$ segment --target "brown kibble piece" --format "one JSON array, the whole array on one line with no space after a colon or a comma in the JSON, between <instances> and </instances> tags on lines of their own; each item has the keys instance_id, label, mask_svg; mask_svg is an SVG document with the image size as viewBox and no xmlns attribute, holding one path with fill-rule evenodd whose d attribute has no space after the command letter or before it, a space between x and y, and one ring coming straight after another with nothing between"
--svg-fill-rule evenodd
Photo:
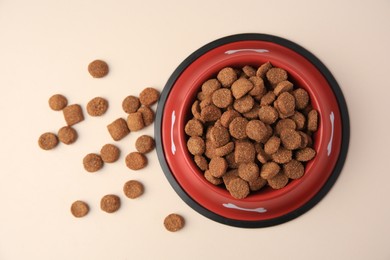
<instances>
[{"instance_id":1,"label":"brown kibble piece","mask_svg":"<svg viewBox=\"0 0 390 260\"><path fill-rule=\"evenodd\" d=\"M204 129L203 125L199 120L195 119L190 119L185 126L185 131L188 136L202 136L203 134L203 129Z\"/></svg>"},{"instance_id":2,"label":"brown kibble piece","mask_svg":"<svg viewBox=\"0 0 390 260\"><path fill-rule=\"evenodd\" d=\"M251 66L247 65L243 67L242 70L247 77L251 77L256 75L256 70Z\"/></svg>"},{"instance_id":3,"label":"brown kibble piece","mask_svg":"<svg viewBox=\"0 0 390 260\"><path fill-rule=\"evenodd\" d=\"M52 110L59 111L66 107L68 103L67 98L64 96L60 94L55 94L49 98L49 105Z\"/></svg>"},{"instance_id":4,"label":"brown kibble piece","mask_svg":"<svg viewBox=\"0 0 390 260\"><path fill-rule=\"evenodd\" d=\"M245 113L243 113L243 116L248 119L256 119L258 118L259 106L255 103L251 110Z\"/></svg>"},{"instance_id":5,"label":"brown kibble piece","mask_svg":"<svg viewBox=\"0 0 390 260\"><path fill-rule=\"evenodd\" d=\"M155 117L155 113L154 112L151 108L146 106L142 106L136 111L139 112L142 114L142 117L144 124L145 127L151 125L154 121Z\"/></svg>"},{"instance_id":6,"label":"brown kibble piece","mask_svg":"<svg viewBox=\"0 0 390 260\"><path fill-rule=\"evenodd\" d=\"M88 66L88 70L91 76L95 78L101 78L107 75L109 71L109 69L108 65L105 61L99 60L93 60Z\"/></svg>"},{"instance_id":7,"label":"brown kibble piece","mask_svg":"<svg viewBox=\"0 0 390 260\"><path fill-rule=\"evenodd\" d=\"M296 179L301 178L304 174L304 165L300 162L296 160L292 160L286 164L283 165L283 172L288 178L292 179Z\"/></svg>"},{"instance_id":8,"label":"brown kibble piece","mask_svg":"<svg viewBox=\"0 0 390 260\"><path fill-rule=\"evenodd\" d=\"M256 154L256 152L253 143L248 141L237 141L235 145L234 156L235 154L235 162L239 164L242 163L247 163L254 162Z\"/></svg>"},{"instance_id":9,"label":"brown kibble piece","mask_svg":"<svg viewBox=\"0 0 390 260\"><path fill-rule=\"evenodd\" d=\"M123 100L122 104L122 108L124 112L129 114L135 112L140 108L141 104L138 97L132 96L134 95L129 95Z\"/></svg>"},{"instance_id":10,"label":"brown kibble piece","mask_svg":"<svg viewBox=\"0 0 390 260\"><path fill-rule=\"evenodd\" d=\"M230 137L229 132L227 129L222 126L215 126L211 128L210 133L210 138L209 136L210 141L212 141L215 148L217 148L225 145L230 141Z\"/></svg>"},{"instance_id":11,"label":"brown kibble piece","mask_svg":"<svg viewBox=\"0 0 390 260\"><path fill-rule=\"evenodd\" d=\"M233 120L234 118L239 117L240 117L240 115L237 111L233 110L226 110L221 116L220 121L222 125L223 126L227 128L228 128L230 124Z\"/></svg>"},{"instance_id":12,"label":"brown kibble piece","mask_svg":"<svg viewBox=\"0 0 390 260\"><path fill-rule=\"evenodd\" d=\"M292 158L292 151L284 148L285 147L280 147L278 151L271 155L272 160L277 163L283 164L284 163L288 163Z\"/></svg>"},{"instance_id":13,"label":"brown kibble piece","mask_svg":"<svg viewBox=\"0 0 390 260\"><path fill-rule=\"evenodd\" d=\"M204 140L200 137L196 136L192 137L190 137L187 142L187 147L190 153L194 155L200 155L204 153L205 151L205 144Z\"/></svg>"},{"instance_id":14,"label":"brown kibble piece","mask_svg":"<svg viewBox=\"0 0 390 260\"><path fill-rule=\"evenodd\" d=\"M296 129L298 130L302 130L305 126L306 120L305 116L301 113L297 111L295 111L295 113L290 117L296 124Z\"/></svg>"},{"instance_id":15,"label":"brown kibble piece","mask_svg":"<svg viewBox=\"0 0 390 260\"><path fill-rule=\"evenodd\" d=\"M280 112L286 115L289 115L294 113L295 107L295 99L291 94L287 92L284 92L280 94L277 99L277 105Z\"/></svg>"},{"instance_id":16,"label":"brown kibble piece","mask_svg":"<svg viewBox=\"0 0 390 260\"><path fill-rule=\"evenodd\" d=\"M88 204L83 201L78 200L74 202L73 202L71 206L71 212L74 217L79 218L83 217L87 215L89 211L89 207Z\"/></svg>"},{"instance_id":17,"label":"brown kibble piece","mask_svg":"<svg viewBox=\"0 0 390 260\"><path fill-rule=\"evenodd\" d=\"M124 184L123 191L127 198L134 199L140 197L144 192L144 187L142 183L136 180L131 180L129 181L128 181Z\"/></svg>"},{"instance_id":18,"label":"brown kibble piece","mask_svg":"<svg viewBox=\"0 0 390 260\"><path fill-rule=\"evenodd\" d=\"M142 114L141 112L137 111L138 112L131 113L128 115L127 120L127 125L129 130L132 131L138 131L144 128L145 126L145 125Z\"/></svg>"},{"instance_id":19,"label":"brown kibble piece","mask_svg":"<svg viewBox=\"0 0 390 260\"><path fill-rule=\"evenodd\" d=\"M199 100L196 100L193 104L191 108L191 111L194 117L195 118L199 120L200 118L201 120L201 113L200 104Z\"/></svg>"},{"instance_id":20,"label":"brown kibble piece","mask_svg":"<svg viewBox=\"0 0 390 260\"><path fill-rule=\"evenodd\" d=\"M221 88L221 83L216 79L211 79L209 80L208 80L202 84L202 92L200 92L207 96L208 96L212 94L217 90Z\"/></svg>"},{"instance_id":21,"label":"brown kibble piece","mask_svg":"<svg viewBox=\"0 0 390 260\"><path fill-rule=\"evenodd\" d=\"M246 126L246 135L251 139L256 141L257 142L263 142L267 136L268 132L268 130L266 126L262 121L258 120L252 120L248 122Z\"/></svg>"},{"instance_id":22,"label":"brown kibble piece","mask_svg":"<svg viewBox=\"0 0 390 260\"><path fill-rule=\"evenodd\" d=\"M94 117L103 115L106 112L108 108L108 101L105 99L101 97L96 97L94 98L88 102L87 107L87 112L89 115Z\"/></svg>"},{"instance_id":23,"label":"brown kibble piece","mask_svg":"<svg viewBox=\"0 0 390 260\"><path fill-rule=\"evenodd\" d=\"M130 133L130 131L125 120L123 118L119 118L115 120L110 124L106 126L113 140L118 141L125 137L126 135Z\"/></svg>"},{"instance_id":24,"label":"brown kibble piece","mask_svg":"<svg viewBox=\"0 0 390 260\"><path fill-rule=\"evenodd\" d=\"M262 106L268 106L270 105L275 101L276 97L276 96L273 91L268 91L265 95L261 97L260 104Z\"/></svg>"},{"instance_id":25,"label":"brown kibble piece","mask_svg":"<svg viewBox=\"0 0 390 260\"><path fill-rule=\"evenodd\" d=\"M50 150L54 148L58 145L58 140L57 136L53 133L48 132L43 134L39 137L38 143L41 149L42 148L44 150Z\"/></svg>"},{"instance_id":26,"label":"brown kibble piece","mask_svg":"<svg viewBox=\"0 0 390 260\"><path fill-rule=\"evenodd\" d=\"M250 192L249 184L244 180L240 178L234 178L228 182L227 188L231 195L233 197L237 199L242 199L248 196Z\"/></svg>"},{"instance_id":27,"label":"brown kibble piece","mask_svg":"<svg viewBox=\"0 0 390 260\"><path fill-rule=\"evenodd\" d=\"M169 214L164 220L164 226L168 231L173 232L179 231L179 230L183 228L185 224L185 220L184 219L181 215L172 213L174 214Z\"/></svg>"},{"instance_id":28,"label":"brown kibble piece","mask_svg":"<svg viewBox=\"0 0 390 260\"><path fill-rule=\"evenodd\" d=\"M270 187L274 189L280 189L286 186L288 182L288 178L285 174L281 173L278 174L272 178L267 180Z\"/></svg>"},{"instance_id":29,"label":"brown kibble piece","mask_svg":"<svg viewBox=\"0 0 390 260\"><path fill-rule=\"evenodd\" d=\"M233 68L227 67L225 68L224 68L218 73L217 78L221 83L223 87L230 87L237 79L237 75Z\"/></svg>"},{"instance_id":30,"label":"brown kibble piece","mask_svg":"<svg viewBox=\"0 0 390 260\"><path fill-rule=\"evenodd\" d=\"M301 136L302 141L301 144L300 148L304 148L308 146L311 146L312 145L312 141L310 136L307 134L301 131L298 131L298 132Z\"/></svg>"},{"instance_id":31,"label":"brown kibble piece","mask_svg":"<svg viewBox=\"0 0 390 260\"><path fill-rule=\"evenodd\" d=\"M260 145L259 143L256 150L257 152L257 160L263 164L267 163L270 159L271 159L269 155L265 153L265 151L260 146Z\"/></svg>"},{"instance_id":32,"label":"brown kibble piece","mask_svg":"<svg viewBox=\"0 0 390 260\"><path fill-rule=\"evenodd\" d=\"M260 107L258 114L260 120L265 123L268 124L273 124L278 118L278 114L277 110L273 107L269 106L264 106Z\"/></svg>"},{"instance_id":33,"label":"brown kibble piece","mask_svg":"<svg viewBox=\"0 0 390 260\"><path fill-rule=\"evenodd\" d=\"M228 186L230 181L234 179L239 178L238 171L237 169L233 169L231 170L230 170L224 174L222 178L223 182L224 183L226 187Z\"/></svg>"},{"instance_id":34,"label":"brown kibble piece","mask_svg":"<svg viewBox=\"0 0 390 260\"><path fill-rule=\"evenodd\" d=\"M231 136L237 139L245 139L247 136L246 131L246 127L248 123L248 120L242 117L235 117L229 125L229 131Z\"/></svg>"},{"instance_id":35,"label":"brown kibble piece","mask_svg":"<svg viewBox=\"0 0 390 260\"><path fill-rule=\"evenodd\" d=\"M253 162L249 163L243 163L239 165L238 170L239 177L248 182L253 181L259 177L259 168L257 164Z\"/></svg>"},{"instance_id":36,"label":"brown kibble piece","mask_svg":"<svg viewBox=\"0 0 390 260\"><path fill-rule=\"evenodd\" d=\"M308 104L309 102L309 96L307 92L307 91L302 88L299 88L293 91L293 95L295 99L296 104L296 108L300 110L304 109Z\"/></svg>"},{"instance_id":37,"label":"brown kibble piece","mask_svg":"<svg viewBox=\"0 0 390 260\"><path fill-rule=\"evenodd\" d=\"M215 149L215 155L218 156L222 157L227 155L231 153L232 151L233 153L234 147L234 142L230 142L226 144L226 145L219 147Z\"/></svg>"},{"instance_id":38,"label":"brown kibble piece","mask_svg":"<svg viewBox=\"0 0 390 260\"><path fill-rule=\"evenodd\" d=\"M91 153L89 154L87 154L83 159L83 165L85 170L89 172L95 172L99 170L103 167L104 164L102 159L100 155L99 154Z\"/></svg>"},{"instance_id":39,"label":"brown kibble piece","mask_svg":"<svg viewBox=\"0 0 390 260\"><path fill-rule=\"evenodd\" d=\"M280 139L283 145L286 149L293 150L298 148L301 146L301 142L302 142L301 136L298 132L294 130L289 128L286 128L282 130L280 135Z\"/></svg>"},{"instance_id":40,"label":"brown kibble piece","mask_svg":"<svg viewBox=\"0 0 390 260\"><path fill-rule=\"evenodd\" d=\"M219 108L225 108L232 104L233 103L233 99L232 94L230 89L224 88L223 88L216 90L212 95L212 100L213 104Z\"/></svg>"},{"instance_id":41,"label":"brown kibble piece","mask_svg":"<svg viewBox=\"0 0 390 260\"><path fill-rule=\"evenodd\" d=\"M147 158L144 154L137 152L131 152L126 156L125 161L127 167L132 170L139 170L145 167L147 167L146 166L148 162Z\"/></svg>"},{"instance_id":42,"label":"brown kibble piece","mask_svg":"<svg viewBox=\"0 0 390 260\"><path fill-rule=\"evenodd\" d=\"M265 143L264 148L264 152L268 154L268 155L272 155L273 154L279 149L281 142L280 138L277 137L277 136L273 136Z\"/></svg>"},{"instance_id":43,"label":"brown kibble piece","mask_svg":"<svg viewBox=\"0 0 390 260\"><path fill-rule=\"evenodd\" d=\"M223 183L223 182L222 178L217 178L212 175L209 170L207 170L204 172L204 176L206 179L208 181L214 185L219 185Z\"/></svg>"},{"instance_id":44,"label":"brown kibble piece","mask_svg":"<svg viewBox=\"0 0 390 260\"><path fill-rule=\"evenodd\" d=\"M251 191L257 191L264 187L267 183L267 180L264 179L259 176L259 177L254 180L248 182L249 186Z\"/></svg>"},{"instance_id":45,"label":"brown kibble piece","mask_svg":"<svg viewBox=\"0 0 390 260\"><path fill-rule=\"evenodd\" d=\"M69 126L65 126L61 128L60 128L58 132L58 140L65 144L71 144L75 142L77 140L78 136L78 135L75 129Z\"/></svg>"},{"instance_id":46,"label":"brown kibble piece","mask_svg":"<svg viewBox=\"0 0 390 260\"><path fill-rule=\"evenodd\" d=\"M102 210L108 213L113 213L119 210L121 204L120 199L117 195L109 194L104 196L103 196L100 203L101 210Z\"/></svg>"},{"instance_id":47,"label":"brown kibble piece","mask_svg":"<svg viewBox=\"0 0 390 260\"><path fill-rule=\"evenodd\" d=\"M231 87L232 94L236 100L244 96L250 91L252 90L253 86L252 82L249 80L245 78L239 78L233 83Z\"/></svg>"},{"instance_id":48,"label":"brown kibble piece","mask_svg":"<svg viewBox=\"0 0 390 260\"><path fill-rule=\"evenodd\" d=\"M253 85L253 86L252 90L249 91L249 95L254 96L255 96L259 97L260 95L262 96L264 95L266 91L263 79L257 76L253 76L249 78L249 80Z\"/></svg>"},{"instance_id":49,"label":"brown kibble piece","mask_svg":"<svg viewBox=\"0 0 390 260\"><path fill-rule=\"evenodd\" d=\"M274 67L269 69L266 74L266 77L268 81L271 85L272 87L276 87L277 84L283 81L287 80L288 74L287 76L287 72L283 69Z\"/></svg>"},{"instance_id":50,"label":"brown kibble piece","mask_svg":"<svg viewBox=\"0 0 390 260\"><path fill-rule=\"evenodd\" d=\"M201 110L202 109L203 109L208 106L213 104L212 98L211 94L210 96L207 96L203 98L199 105Z\"/></svg>"},{"instance_id":51,"label":"brown kibble piece","mask_svg":"<svg viewBox=\"0 0 390 260\"><path fill-rule=\"evenodd\" d=\"M212 158L216 157L216 153L215 152L216 148L214 146L212 141L208 140L205 143L205 149L204 154L207 158L212 159ZM203 140L202 137L201 139ZM199 142L200 144L200 141Z\"/></svg>"},{"instance_id":52,"label":"brown kibble piece","mask_svg":"<svg viewBox=\"0 0 390 260\"><path fill-rule=\"evenodd\" d=\"M289 128L287 129L291 129L295 130L296 128L296 124L294 120L287 118L288 119L283 119L278 121L275 127L275 131L277 135L280 135L282 131L283 130Z\"/></svg>"},{"instance_id":53,"label":"brown kibble piece","mask_svg":"<svg viewBox=\"0 0 390 260\"><path fill-rule=\"evenodd\" d=\"M138 137L135 143L135 147L138 152L143 153L143 154L148 153L154 149L155 147L155 141L152 136L146 135L142 135Z\"/></svg>"},{"instance_id":54,"label":"brown kibble piece","mask_svg":"<svg viewBox=\"0 0 390 260\"><path fill-rule=\"evenodd\" d=\"M233 152L225 156L225 160L226 159L228 164L228 168L233 169L237 169L239 165L235 160L235 155L234 150Z\"/></svg>"},{"instance_id":55,"label":"brown kibble piece","mask_svg":"<svg viewBox=\"0 0 390 260\"><path fill-rule=\"evenodd\" d=\"M276 86L274 90L275 95L278 96L282 93L284 92L288 92L292 90L293 89L293 85L290 81L286 80L285 81L279 82Z\"/></svg>"},{"instance_id":56,"label":"brown kibble piece","mask_svg":"<svg viewBox=\"0 0 390 260\"><path fill-rule=\"evenodd\" d=\"M148 87L141 91L139 98L140 103L145 106L151 106L157 102L160 96L160 92L156 89L151 87Z\"/></svg>"},{"instance_id":57,"label":"brown kibble piece","mask_svg":"<svg viewBox=\"0 0 390 260\"><path fill-rule=\"evenodd\" d=\"M63 114L66 122L68 126L71 126L80 122L84 120L84 118L81 106L77 104L73 104L73 105L66 106L63 110Z\"/></svg>"},{"instance_id":58,"label":"brown kibble piece","mask_svg":"<svg viewBox=\"0 0 390 260\"><path fill-rule=\"evenodd\" d=\"M313 132L317 131L318 125L318 113L317 111L313 109L308 114L308 118L307 129L312 132Z\"/></svg>"},{"instance_id":59,"label":"brown kibble piece","mask_svg":"<svg viewBox=\"0 0 390 260\"><path fill-rule=\"evenodd\" d=\"M211 175L217 178L219 178L223 176L225 174L228 167L227 161L224 158L220 157L215 157L211 159L209 165L209 170Z\"/></svg>"},{"instance_id":60,"label":"brown kibble piece","mask_svg":"<svg viewBox=\"0 0 390 260\"><path fill-rule=\"evenodd\" d=\"M272 66L270 62L265 62L267 63L262 64L258 69L256 72L256 74L257 76L262 78L264 79L266 74L268 71L268 70L272 68Z\"/></svg>"},{"instance_id":61,"label":"brown kibble piece","mask_svg":"<svg viewBox=\"0 0 390 260\"><path fill-rule=\"evenodd\" d=\"M221 116L221 110L217 107L214 105L212 104L207 106L202 109L201 110L201 119L206 122L209 122L218 120Z\"/></svg>"},{"instance_id":62,"label":"brown kibble piece","mask_svg":"<svg viewBox=\"0 0 390 260\"><path fill-rule=\"evenodd\" d=\"M280 167L277 163L273 162L268 162L264 164L263 165L261 169L260 174L260 175L263 179L267 179L267 180L272 178L280 172Z\"/></svg>"},{"instance_id":63,"label":"brown kibble piece","mask_svg":"<svg viewBox=\"0 0 390 260\"><path fill-rule=\"evenodd\" d=\"M194 158L194 160L196 164L200 170L205 171L208 169L208 163L205 157L201 155L195 155Z\"/></svg>"},{"instance_id":64,"label":"brown kibble piece","mask_svg":"<svg viewBox=\"0 0 390 260\"><path fill-rule=\"evenodd\" d=\"M253 107L254 105L254 101L253 97L249 95L245 95L245 96L235 100L233 104L234 109L239 112L241 113L245 113L250 111Z\"/></svg>"},{"instance_id":65,"label":"brown kibble piece","mask_svg":"<svg viewBox=\"0 0 390 260\"><path fill-rule=\"evenodd\" d=\"M106 144L101 148L100 153L100 155L103 162L107 163L111 163L115 162L119 159L120 153L120 151L118 147L112 144Z\"/></svg>"},{"instance_id":66,"label":"brown kibble piece","mask_svg":"<svg viewBox=\"0 0 390 260\"><path fill-rule=\"evenodd\" d=\"M297 151L296 152L295 156L297 161L305 162L309 161L315 157L316 153L316 152L313 148L307 147L302 149L301 149Z\"/></svg>"}]
</instances>

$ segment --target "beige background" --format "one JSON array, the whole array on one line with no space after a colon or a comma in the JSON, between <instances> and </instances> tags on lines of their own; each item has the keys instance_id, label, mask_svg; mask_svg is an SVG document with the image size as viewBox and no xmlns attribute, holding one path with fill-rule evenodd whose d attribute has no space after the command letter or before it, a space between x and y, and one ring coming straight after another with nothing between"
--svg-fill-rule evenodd
<instances>
[{"instance_id":1,"label":"beige background","mask_svg":"<svg viewBox=\"0 0 390 260\"><path fill-rule=\"evenodd\" d=\"M389 89L390 4L389 0L367 1L131 1L72 0L60 1L38 0L30 1L0 0L0 141L0 259L256 259L390 259L390 221L389 120ZM150 166L138 172L129 171L124 164L124 155L133 150L134 141L141 133L133 133L118 143L123 152L119 162L105 166L103 170L95 174L86 173L80 163L86 153L98 151L103 144L112 142L105 125L124 114L121 109L121 99L130 94L137 95L145 86L154 86L161 90L172 72L184 58L203 45L222 36L245 32L270 33L289 39L307 48L326 64L340 84L349 107L351 123L351 136L348 157L340 177L330 193L316 207L297 219L279 226L262 229L243 229L226 226L207 219L189 208L171 188L159 166L156 152L148 155ZM47 100L53 93L62 93L68 97L70 103L78 103L85 106L90 99L100 94L110 101L110 110L101 118L86 117L85 121L75 126L79 134L79 140L72 146L59 145L55 150L46 152L38 148L37 141L40 134L47 131L56 131L64 125L63 114L49 110ZM129 179L140 179L146 186L146 194L138 200L127 200L122 194L122 185ZM120 194L124 206L115 214L109 215L99 210L100 197L108 193ZM185 229L176 233L168 233L162 226L163 217L172 212L182 213L187 222ZM101 79L92 79L86 69L89 62L97 58L105 59L112 69L108 77ZM81 198L90 204L90 214L82 219L76 219L69 212L70 203ZM153 134L152 126L141 132Z\"/></svg>"}]
</instances>

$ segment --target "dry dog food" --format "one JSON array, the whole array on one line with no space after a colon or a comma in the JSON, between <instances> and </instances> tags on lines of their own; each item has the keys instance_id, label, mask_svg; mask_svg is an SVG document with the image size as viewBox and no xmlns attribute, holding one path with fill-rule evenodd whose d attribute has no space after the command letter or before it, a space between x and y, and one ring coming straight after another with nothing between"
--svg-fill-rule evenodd
<instances>
[{"instance_id":1,"label":"dry dog food","mask_svg":"<svg viewBox=\"0 0 390 260\"><path fill-rule=\"evenodd\" d=\"M89 172L95 172L99 170L103 167L103 161L100 155L99 154L91 153L89 154L87 154L83 159L83 165L85 170Z\"/></svg>"},{"instance_id":2,"label":"dry dog food","mask_svg":"<svg viewBox=\"0 0 390 260\"><path fill-rule=\"evenodd\" d=\"M67 144L71 144L75 142L77 140L78 136L78 135L75 129L69 126L65 126L61 128L60 128L58 132L58 138L62 143Z\"/></svg>"},{"instance_id":3,"label":"dry dog food","mask_svg":"<svg viewBox=\"0 0 390 260\"><path fill-rule=\"evenodd\" d=\"M132 199L138 198L140 196L144 193L144 187L142 183L138 181L134 180L130 180L125 183L123 189L125 196Z\"/></svg>"},{"instance_id":4,"label":"dry dog food","mask_svg":"<svg viewBox=\"0 0 390 260\"><path fill-rule=\"evenodd\" d=\"M138 112L131 113L128 115L127 122L128 129L131 131L138 131L144 128L145 126L142 114L141 112L137 111Z\"/></svg>"},{"instance_id":5,"label":"dry dog food","mask_svg":"<svg viewBox=\"0 0 390 260\"><path fill-rule=\"evenodd\" d=\"M53 133L48 132L43 134L39 137L38 143L40 147L44 150L50 150L54 148L58 145L58 137Z\"/></svg>"},{"instance_id":6,"label":"dry dog food","mask_svg":"<svg viewBox=\"0 0 390 260\"><path fill-rule=\"evenodd\" d=\"M56 111L60 111L61 110L67 106L68 102L66 97L60 94L55 94L49 98L49 104L50 108Z\"/></svg>"},{"instance_id":7,"label":"dry dog food","mask_svg":"<svg viewBox=\"0 0 390 260\"><path fill-rule=\"evenodd\" d=\"M71 126L76 124L84 120L84 117L81 106L77 104L73 104L73 105L66 106L63 110L63 114L66 122L68 126Z\"/></svg>"},{"instance_id":8,"label":"dry dog food","mask_svg":"<svg viewBox=\"0 0 390 260\"><path fill-rule=\"evenodd\" d=\"M145 106L151 106L157 102L159 98L160 94L158 90L154 88L149 87L147 88L146 88L140 93L139 98L140 103Z\"/></svg>"},{"instance_id":9,"label":"dry dog food","mask_svg":"<svg viewBox=\"0 0 390 260\"><path fill-rule=\"evenodd\" d=\"M105 99L101 97L96 97L94 98L88 102L87 107L87 112L89 115L94 117L103 115L106 112L108 108L108 101Z\"/></svg>"},{"instance_id":10,"label":"dry dog food","mask_svg":"<svg viewBox=\"0 0 390 260\"><path fill-rule=\"evenodd\" d=\"M311 107L309 93L295 84L289 77L287 71L281 68L274 67L268 61L257 68L248 65L241 68L225 67L217 73L216 78L208 79L201 85L201 89L191 108L193 118L189 119L185 125L184 131L188 137L187 146L189 153L193 155L194 161L209 182L215 185L224 185L233 197L239 199L247 197L251 191L257 191L267 185L273 189L280 189L287 185L289 180L299 179L304 175L306 163L314 158L316 153L312 146L312 133L318 129L319 123L319 113Z\"/></svg>"},{"instance_id":11,"label":"dry dog food","mask_svg":"<svg viewBox=\"0 0 390 260\"><path fill-rule=\"evenodd\" d=\"M155 143L154 138L148 135L143 135L139 137L138 137L135 144L135 147L138 152L143 153L143 154L148 153L154 149L155 147Z\"/></svg>"},{"instance_id":12,"label":"dry dog food","mask_svg":"<svg viewBox=\"0 0 390 260\"><path fill-rule=\"evenodd\" d=\"M107 75L109 71L109 69L108 65L105 61L99 60L93 60L88 66L88 71L92 77L97 78L101 78Z\"/></svg>"},{"instance_id":13,"label":"dry dog food","mask_svg":"<svg viewBox=\"0 0 390 260\"><path fill-rule=\"evenodd\" d=\"M171 232L175 232L178 231L183 228L185 224L185 220L184 219L181 215L173 213L165 217L164 221L164 225L167 230Z\"/></svg>"},{"instance_id":14,"label":"dry dog food","mask_svg":"<svg viewBox=\"0 0 390 260\"><path fill-rule=\"evenodd\" d=\"M115 120L110 124L106 126L111 136L115 141L119 141L120 140L130 133L126 120L123 119L123 118L119 118Z\"/></svg>"},{"instance_id":15,"label":"dry dog food","mask_svg":"<svg viewBox=\"0 0 390 260\"><path fill-rule=\"evenodd\" d=\"M78 200L74 202L73 202L71 206L71 212L74 217L79 218L83 217L88 214L89 210L89 207L87 203L83 201Z\"/></svg>"},{"instance_id":16,"label":"dry dog food","mask_svg":"<svg viewBox=\"0 0 390 260\"><path fill-rule=\"evenodd\" d=\"M112 144L106 144L101 148L100 153L100 155L103 162L107 163L111 163L115 162L119 159L120 153L120 151L118 147Z\"/></svg>"},{"instance_id":17,"label":"dry dog food","mask_svg":"<svg viewBox=\"0 0 390 260\"><path fill-rule=\"evenodd\" d=\"M143 154L139 152L131 152L126 156L125 161L128 168L134 170L139 170L143 168L147 165L147 157Z\"/></svg>"},{"instance_id":18,"label":"dry dog food","mask_svg":"<svg viewBox=\"0 0 390 260\"><path fill-rule=\"evenodd\" d=\"M155 117L155 113L154 112L151 108L146 106L142 106L136 111L142 114L143 123L145 127L151 125L154 121Z\"/></svg>"},{"instance_id":19,"label":"dry dog food","mask_svg":"<svg viewBox=\"0 0 390 260\"><path fill-rule=\"evenodd\" d=\"M112 194L108 194L108 195L103 196L100 203L101 210L102 210L108 213L113 213L117 211L120 207L121 203L120 198L116 195Z\"/></svg>"},{"instance_id":20,"label":"dry dog food","mask_svg":"<svg viewBox=\"0 0 390 260\"><path fill-rule=\"evenodd\" d=\"M129 114L132 113L136 112L140 107L141 104L139 98L131 95L125 98L122 103L122 108L124 111L124 112Z\"/></svg>"}]
</instances>

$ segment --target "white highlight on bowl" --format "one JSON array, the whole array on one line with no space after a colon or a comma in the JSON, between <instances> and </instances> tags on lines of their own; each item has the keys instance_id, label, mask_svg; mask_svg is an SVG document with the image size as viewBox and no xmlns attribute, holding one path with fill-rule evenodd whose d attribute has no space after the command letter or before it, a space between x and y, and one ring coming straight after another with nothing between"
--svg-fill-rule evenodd
<instances>
[{"instance_id":1,"label":"white highlight on bowl","mask_svg":"<svg viewBox=\"0 0 390 260\"><path fill-rule=\"evenodd\" d=\"M259 208L250 209L248 208L244 208L234 205L236 204L230 203L223 203L222 205L227 208L235 209L245 211L249 211L253 212L264 213L268 211L264 208L263 207Z\"/></svg>"},{"instance_id":2,"label":"white highlight on bowl","mask_svg":"<svg viewBox=\"0 0 390 260\"><path fill-rule=\"evenodd\" d=\"M330 156L332 148L333 137L334 131L334 115L333 110L330 114L330 119L332 128L331 131L331 135L330 140L327 147L327 155Z\"/></svg>"},{"instance_id":3,"label":"white highlight on bowl","mask_svg":"<svg viewBox=\"0 0 390 260\"><path fill-rule=\"evenodd\" d=\"M176 117L175 115L175 111L173 111L171 115L171 131L170 135L171 139L171 151L173 155L175 155L176 149L176 148L173 137L173 130L175 122Z\"/></svg>"},{"instance_id":4,"label":"white highlight on bowl","mask_svg":"<svg viewBox=\"0 0 390 260\"><path fill-rule=\"evenodd\" d=\"M253 51L251 52L265 53L270 51L266 49L238 49L236 50L229 50L224 53L227 54L233 54L238 52Z\"/></svg>"}]
</instances>

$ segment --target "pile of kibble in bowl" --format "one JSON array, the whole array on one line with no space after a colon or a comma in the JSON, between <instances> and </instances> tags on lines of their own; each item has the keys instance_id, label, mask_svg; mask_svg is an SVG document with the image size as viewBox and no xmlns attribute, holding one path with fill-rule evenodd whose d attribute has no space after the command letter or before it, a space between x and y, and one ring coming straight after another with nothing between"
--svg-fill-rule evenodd
<instances>
[{"instance_id":1,"label":"pile of kibble in bowl","mask_svg":"<svg viewBox=\"0 0 390 260\"><path fill-rule=\"evenodd\" d=\"M269 61L256 68L248 65L241 68L225 67L217 73L216 78L209 79L203 83L195 101L192 105L191 110L193 117L185 124L185 132L188 137L187 146L189 151L192 155L195 163L202 172L206 180L213 184L226 188L235 199L242 199L266 186L276 189L280 189L288 185L290 180L299 179L304 175L306 163L315 157L316 152L313 148L313 133L317 131L319 116L317 111L311 105L309 95L306 90L295 85L290 80L286 70L273 66Z\"/></svg>"}]
</instances>

